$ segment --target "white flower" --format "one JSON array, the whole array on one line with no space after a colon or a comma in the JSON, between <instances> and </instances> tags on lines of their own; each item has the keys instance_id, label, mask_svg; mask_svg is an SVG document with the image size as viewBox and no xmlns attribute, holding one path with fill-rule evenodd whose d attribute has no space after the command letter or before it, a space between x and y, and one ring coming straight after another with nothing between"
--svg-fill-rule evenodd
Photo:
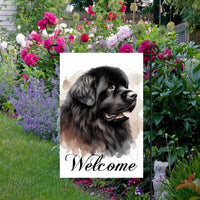
<instances>
[{"instance_id":1,"label":"white flower","mask_svg":"<svg viewBox=\"0 0 200 200\"><path fill-rule=\"evenodd\" d=\"M45 37L49 36L48 35L47 31L46 30L45 28L42 32L42 36Z\"/></svg>"},{"instance_id":2,"label":"white flower","mask_svg":"<svg viewBox=\"0 0 200 200\"><path fill-rule=\"evenodd\" d=\"M131 27L130 29L128 25L124 25L126 26L121 26L119 27L118 36L120 41L122 41L131 37L132 33Z\"/></svg>"},{"instance_id":3,"label":"white flower","mask_svg":"<svg viewBox=\"0 0 200 200\"><path fill-rule=\"evenodd\" d=\"M72 33L73 32L73 28L66 28L68 29L64 29L65 33Z\"/></svg>"},{"instance_id":4,"label":"white flower","mask_svg":"<svg viewBox=\"0 0 200 200\"><path fill-rule=\"evenodd\" d=\"M90 43L87 48L88 49L92 49L92 45Z\"/></svg>"},{"instance_id":5,"label":"white flower","mask_svg":"<svg viewBox=\"0 0 200 200\"><path fill-rule=\"evenodd\" d=\"M1 47L4 49L6 49L8 45L9 44L5 41L4 40L1 44Z\"/></svg>"},{"instance_id":6,"label":"white flower","mask_svg":"<svg viewBox=\"0 0 200 200\"><path fill-rule=\"evenodd\" d=\"M107 40L107 45L110 49L114 49L119 43L120 41L118 39L117 35L113 35L115 36L110 36Z\"/></svg>"},{"instance_id":7,"label":"white flower","mask_svg":"<svg viewBox=\"0 0 200 200\"><path fill-rule=\"evenodd\" d=\"M19 24L17 28L18 28L19 31L21 28L21 26Z\"/></svg>"},{"instance_id":8,"label":"white flower","mask_svg":"<svg viewBox=\"0 0 200 200\"><path fill-rule=\"evenodd\" d=\"M16 37L16 39L17 43L21 45L22 46L26 45L25 44L25 36L21 33L19 33Z\"/></svg>"},{"instance_id":9,"label":"white flower","mask_svg":"<svg viewBox=\"0 0 200 200\"><path fill-rule=\"evenodd\" d=\"M92 33L90 34L89 35L90 38L94 37L94 34Z\"/></svg>"},{"instance_id":10,"label":"white flower","mask_svg":"<svg viewBox=\"0 0 200 200\"><path fill-rule=\"evenodd\" d=\"M67 26L67 24L65 23L61 23L60 26L60 28L66 28Z\"/></svg>"}]
</instances>

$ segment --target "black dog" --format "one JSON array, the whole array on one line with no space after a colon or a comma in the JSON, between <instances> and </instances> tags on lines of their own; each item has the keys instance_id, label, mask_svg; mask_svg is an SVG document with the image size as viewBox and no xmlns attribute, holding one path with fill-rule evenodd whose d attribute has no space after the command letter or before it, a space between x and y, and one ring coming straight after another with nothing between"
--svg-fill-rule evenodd
<instances>
[{"instance_id":1,"label":"black dog","mask_svg":"<svg viewBox=\"0 0 200 200\"><path fill-rule=\"evenodd\" d=\"M118 68L105 66L103 67L93 68L79 78L71 88L68 93L65 101L61 108L60 129L61 141L61 145L65 146L67 143L67 149L73 150L73 152L78 153L76 150L79 148L83 154L92 153L107 152L111 156L115 155L120 156L126 153L130 146L129 144L132 140L129 122L128 119L136 104L137 94L128 89L128 79L125 73Z\"/></svg>"}]
</instances>

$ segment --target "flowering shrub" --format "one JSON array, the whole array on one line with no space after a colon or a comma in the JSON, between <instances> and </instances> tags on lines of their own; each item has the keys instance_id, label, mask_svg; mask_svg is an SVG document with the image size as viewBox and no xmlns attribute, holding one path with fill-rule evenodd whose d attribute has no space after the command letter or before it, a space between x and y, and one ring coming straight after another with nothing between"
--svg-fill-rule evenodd
<instances>
[{"instance_id":1,"label":"flowering shrub","mask_svg":"<svg viewBox=\"0 0 200 200\"><path fill-rule=\"evenodd\" d=\"M61 22L63 18L57 18L52 12L47 12L38 20L39 31L32 31L27 38L23 34L19 34L16 39L20 47L20 54L17 50L18 58L12 58L12 66L16 66L17 70L16 81L15 88L12 102L25 130L35 132L42 137L47 138L55 138L57 134L56 131L56 124L58 101L58 87L59 76L57 76L58 70L54 63L59 64L59 56L54 56L63 52L68 52L72 53L81 52L86 52L127 53L131 53L135 52L144 53L144 126L145 130L144 135L144 152L145 162L148 162L149 156L148 148L150 135L149 130L150 123L148 118L150 106L149 97L150 93L149 84L149 77L150 73L149 68L150 56L148 56L151 48L155 55L157 50L153 46L158 45L160 51L158 55L152 57L153 64L152 83L153 117L153 156L159 159L164 160L168 159L170 166L178 156L184 157L192 147L199 144L200 120L200 91L200 75L199 71L200 61L199 50L192 44L177 44L176 36L175 32L162 27L153 26L146 21L140 20L140 23L136 25L131 21L125 21L124 16L126 8L123 1L118 0L108 1L98 1L95 7L89 6L88 12L91 16L96 17L96 21L92 22L85 19L83 23L79 25L79 16L76 12L74 16L74 27L72 28ZM145 163L144 178L141 183L139 179L118 179L76 180L76 184L85 184L89 186L95 185L99 187L103 190L110 193L113 200L119 197L130 199L148 198L148 194L143 196L137 196L142 195L138 184L140 183L144 193L149 191L148 185L149 183L149 163ZM110 10L106 10L99 6L102 2L107 3ZM4 81L0 83L0 96L4 91ZM177 137L176 145L172 145L172 136ZM24 82L18 88L20 80ZM2 42L2 46L6 47L7 44ZM167 140L165 137L168 132ZM50 49L51 56L48 51Z\"/></svg>"},{"instance_id":2,"label":"flowering shrub","mask_svg":"<svg viewBox=\"0 0 200 200\"><path fill-rule=\"evenodd\" d=\"M35 80L32 76L27 83L26 81L25 85L20 85L20 87L14 87L14 90L16 98L11 98L12 103L16 110L16 112L20 117L20 123L27 132L34 132L39 136L43 138L52 139L56 140L57 132L56 130L57 126L57 114L58 106L59 94L56 87L51 91L51 93L47 91L42 80L41 81Z\"/></svg>"},{"instance_id":3,"label":"flowering shrub","mask_svg":"<svg viewBox=\"0 0 200 200\"><path fill-rule=\"evenodd\" d=\"M75 179L75 184L79 184L84 186L87 187L96 187L105 192L110 194L110 199L119 199L119 198L123 199L127 199L131 198L132 194L133 192L135 197L135 195L138 195L138 200L140 196L142 198L143 193L141 188L140 187L136 187L141 181L141 179L133 178L127 179L106 179L98 178L96 179Z\"/></svg>"}]
</instances>

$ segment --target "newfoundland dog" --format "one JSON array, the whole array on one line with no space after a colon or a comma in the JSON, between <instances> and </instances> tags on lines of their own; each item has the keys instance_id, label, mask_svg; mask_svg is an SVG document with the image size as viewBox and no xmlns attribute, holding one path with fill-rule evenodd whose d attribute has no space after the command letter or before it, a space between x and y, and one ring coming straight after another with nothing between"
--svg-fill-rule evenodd
<instances>
[{"instance_id":1,"label":"newfoundland dog","mask_svg":"<svg viewBox=\"0 0 200 200\"><path fill-rule=\"evenodd\" d=\"M69 90L64 103L61 107L60 128L61 146L73 152L75 154L81 153L82 155L98 153L104 153L109 156L113 156L115 155L119 157L128 153L132 139L130 127L128 120L132 111L136 105L137 94L128 89L128 79L125 73L118 68L105 66L101 67L93 68L78 78L74 84Z\"/></svg>"}]
</instances>

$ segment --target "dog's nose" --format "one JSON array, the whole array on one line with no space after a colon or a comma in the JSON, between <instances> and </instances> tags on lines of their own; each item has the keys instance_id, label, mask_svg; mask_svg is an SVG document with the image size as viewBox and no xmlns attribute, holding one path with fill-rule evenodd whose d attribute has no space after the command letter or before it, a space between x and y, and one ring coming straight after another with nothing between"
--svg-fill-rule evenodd
<instances>
[{"instance_id":1,"label":"dog's nose","mask_svg":"<svg viewBox=\"0 0 200 200\"><path fill-rule=\"evenodd\" d=\"M131 101L136 100L137 96L137 94L131 91L127 93L127 97L126 97L128 101Z\"/></svg>"}]
</instances>

